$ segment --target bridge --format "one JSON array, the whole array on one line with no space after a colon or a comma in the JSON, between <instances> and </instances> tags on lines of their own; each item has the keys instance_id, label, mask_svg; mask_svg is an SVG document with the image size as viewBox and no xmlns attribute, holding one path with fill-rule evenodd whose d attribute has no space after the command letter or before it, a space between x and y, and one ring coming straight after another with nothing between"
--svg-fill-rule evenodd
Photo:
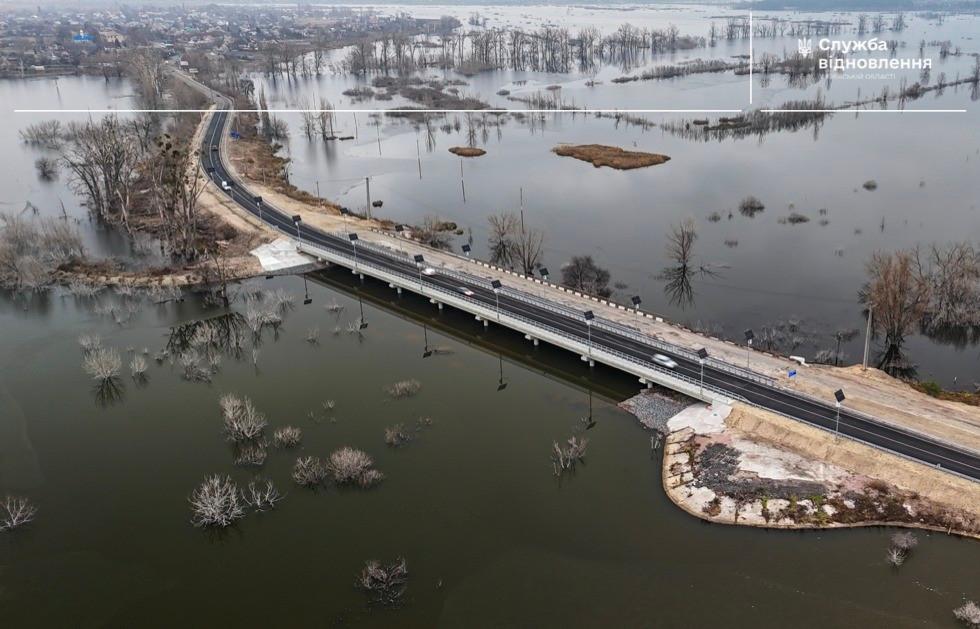
<instances>
[{"instance_id":1,"label":"bridge","mask_svg":"<svg viewBox=\"0 0 980 629\"><path fill-rule=\"evenodd\" d=\"M254 194L234 176L225 163L225 143L231 118L226 100L219 98L220 106L212 113L205 131L200 162L211 181L240 208L294 241L297 249L317 260L349 268L353 274L378 280L399 291L406 290L425 297L439 308L449 306L470 314L484 325L499 325L516 331L534 343L545 342L575 353L591 365L598 362L633 375L644 385L660 385L708 403L744 402L899 455L980 482L980 457L971 452L888 424L852 409L843 408L780 386L772 378L656 338L587 310L575 310L560 302L477 274L480 267L474 260L472 273L426 262L424 253L410 256L394 247L385 247L360 239L356 233L332 233L307 225L297 216L290 216ZM654 355L668 356L676 365L670 368L653 360Z\"/></svg>"}]
</instances>

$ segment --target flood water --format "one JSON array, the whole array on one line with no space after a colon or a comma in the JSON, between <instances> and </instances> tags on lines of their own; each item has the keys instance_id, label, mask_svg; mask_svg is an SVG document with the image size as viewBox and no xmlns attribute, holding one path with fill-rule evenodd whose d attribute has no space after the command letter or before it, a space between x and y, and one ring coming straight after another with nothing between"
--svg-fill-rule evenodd
<instances>
[{"instance_id":1,"label":"flood water","mask_svg":"<svg viewBox=\"0 0 980 629\"><path fill-rule=\"evenodd\" d=\"M920 545L898 571L884 561L891 529L771 532L706 524L673 506L662 491L660 451L651 451L649 433L615 404L638 391L635 380L599 367L590 372L576 357L523 339L374 282L355 285L349 272L337 271L256 281L260 289L285 291L296 299L278 332L267 329L238 356L226 351L210 383L188 381L180 364L158 355L195 321L236 321L249 307L237 299L226 310L191 294L180 304L110 294L83 300L57 290L28 296L0 293L0 493L28 496L40 510L30 527L0 535L0 614L5 626L181 626L270 625L458 627L543 626L956 627L950 610L980 595L980 544L919 532ZM812 339L800 352L826 347L834 330L862 326L856 295L870 251L980 235L977 204L980 131L969 89L934 98L936 106L969 108L962 116L836 115L818 129L706 144L582 115L549 115L533 123L512 118L476 137L488 155L464 163L465 204L460 190L459 161L445 149L467 143L467 120L433 135L388 117L377 130L360 114L355 142L306 142L293 115L288 146L293 182L357 209L363 204L365 175L386 216L412 222L430 213L461 224L479 256L486 256L486 215L517 208L523 187L525 220L547 232L545 264L555 270L572 255L591 254L626 286L616 296L640 293L647 309L738 337L742 330L796 317ZM8 151L0 177L2 210L66 216L79 227L89 252L143 265L154 256L91 220L72 193L64 171L55 182L39 182L33 163L43 152L22 145L18 130L52 115L11 115L0 134ZM566 84L564 96L589 106L744 106L746 79L728 74L611 86L608 81L630 71L609 66L598 73L604 85L589 92L580 76L477 75L464 90L503 106L495 91L520 80ZM258 476L270 479L287 495L274 511L250 515L221 534L192 527L187 496L209 474L229 474L242 486ZM134 104L131 86L95 77L0 82L0 107L123 109ZM225 392L249 396L274 428L292 424L304 430L296 450L273 450L261 469L235 466L235 451L222 434L218 400ZM372 490L306 490L289 480L296 456L326 456L345 445L371 454L386 480ZM690 217L698 223L697 256L721 272L697 282L694 305L671 304L657 275L666 262L663 237L671 225ZM699 35L721 8L687 7L607 11L582 7L564 13L572 26L595 23L606 32L628 19ZM549 153L558 142L599 142L669 154L668 164L629 173L596 168ZM410 580L403 607L374 610L353 584L366 559L406 558ZM907 345L922 377L962 384L977 373L978 347L951 347L918 336ZM291 82L261 80L274 106L304 104L314 92L349 107L340 93L358 80L330 75ZM97 334L123 357L123 375L111 395L97 389L82 367L82 334ZM595 420L585 464L560 480L553 475L550 446L580 432L589 414ZM968 50L978 18L951 17L941 26L913 17L905 40L951 38ZM776 104L822 88L832 100L854 97L854 82L789 89L777 78L756 90L757 103ZM494 24L557 20L550 7L481 8ZM401 422L412 431L428 418L404 448L386 447L383 429ZM383 387L411 377L422 383L418 396L393 401ZM744 53L742 42L678 55L679 59ZM766 210L750 220L735 207L749 193L765 201ZM127 363L144 352L150 366L146 383L131 379ZM810 215L811 223L790 226L777 220L794 210ZM368 326L361 336L347 331L361 312ZM950 78L968 64L963 58L947 60ZM337 115L343 133L355 131L353 116ZM773 51L794 44L783 40L759 44ZM858 339L844 349L850 361L858 357ZM860 187L869 178L880 184L872 193ZM424 7L436 17L447 7ZM316 327L320 343L306 341Z\"/></svg>"},{"instance_id":2,"label":"flood water","mask_svg":"<svg viewBox=\"0 0 980 629\"><path fill-rule=\"evenodd\" d=\"M808 533L766 532L706 524L676 509L662 493L659 452L651 453L648 433L614 403L637 390L633 381L599 369L590 376L575 357L492 328L371 282L355 291L349 272L335 270L308 283L311 305L302 305L304 281L296 277L261 281L261 288L283 288L298 300L278 333L264 332L255 367L248 347L240 361L226 355L211 383L184 381L180 366L152 361L177 325L226 313L192 298L160 307L141 302L121 327L87 301L52 293L30 303L4 298L0 307L0 489L31 497L40 510L32 526L0 537L0 603L6 624L13 626L133 626L299 624L346 626L702 626L715 623L749 627L954 627L950 610L976 594L980 547L975 542L924 534L912 558L897 572L885 563L888 529ZM193 528L186 496L209 473L231 474L243 486L258 472L288 494L274 511L251 515L220 535ZM303 444L293 452L272 450L262 469L235 467L233 449L222 437L218 398L228 392L248 395L270 420L270 428L291 424L303 429ZM346 444L369 452L387 478L373 490L309 490L293 485L288 476L296 456L326 454ZM140 386L124 375L117 398L99 398L82 369L78 335L96 332L125 358L148 349L148 381ZM365 559L406 557L410 574L405 606L396 610L372 610L352 584ZM590 388L594 420L586 463L559 483L548 460L551 443L574 434L589 411ZM410 444L394 450L383 443L383 429L400 421L411 428L421 416L433 420ZM417 397L396 401L383 394L384 385L413 376L423 384ZM345 330L362 308L368 327L360 337ZM311 327L321 329L319 346L305 341ZM334 303L345 307L338 316L323 308ZM440 352L422 359L426 343ZM328 398L336 402L329 414L321 406ZM120 297L106 295L99 302L119 303Z\"/></svg>"},{"instance_id":3,"label":"flood water","mask_svg":"<svg viewBox=\"0 0 980 629\"><path fill-rule=\"evenodd\" d=\"M546 233L544 263L553 273L573 256L587 254L611 272L621 303L638 293L648 311L742 342L742 331L796 321L801 344L780 349L812 358L819 350L835 349L836 333L863 330L865 319L856 295L865 281L865 265L873 252L980 237L980 132L975 91L962 85L905 104L908 109L967 109L967 113L906 114L865 112L835 114L818 127L735 140L692 141L656 127L645 129L608 119L569 113L519 118L456 114L435 118L431 135L421 124L373 114L337 113L337 135L358 135L352 142L307 141L298 114L282 114L292 132L281 153L291 158L290 177L300 187L358 210L366 205L365 177L371 177L371 198L385 203L377 213L398 221L419 223L427 214L458 223L465 232L455 247L471 239L475 255L487 258L487 215L523 208L525 223ZM822 94L830 103L841 103L920 79L918 71L896 71L893 76L833 76L809 86L790 85L786 76L755 77L753 104L748 106L749 78L731 73L699 74L676 79L615 84L610 80L651 67L700 59L730 59L749 50L742 40L642 59L637 69L608 64L598 70L596 87L586 86L588 75L500 71L467 76L431 70L424 77L462 80L461 95L478 97L496 107L525 108L496 94L501 88L525 96L559 84L564 102L589 108L736 108L774 106ZM560 16L547 7L428 7L424 15L452 14L465 21L473 10L488 18L488 28L518 24L529 30L557 22L572 30L594 23L607 34L626 21L638 27L663 28L673 22L683 34L706 35L711 21L723 25L728 9L684 6L664 8L562 8ZM354 101L341 92L370 83L374 76L354 77L340 71L346 50L331 55L332 73L310 78L254 77L272 107L305 108L322 95L340 109L383 109L413 105L403 99ZM942 22L910 14L906 31L879 36L898 41L897 56L919 58L919 43L949 40L967 54L940 59L936 45L927 45L922 55L934 59L930 85L944 72L948 81L971 72L980 17L951 15ZM980 351L973 341L911 337L905 346L921 380L934 379L954 388L971 388L980 369ZM658 276L669 263L665 249L670 228L689 218L697 224L696 262L716 272L695 282L693 304L673 301ZM616 171L553 155L550 149L563 142L608 144L670 155L667 164L633 171ZM770 12L757 17L840 19L852 25L832 39L852 39L855 15ZM756 55L796 50L796 37L755 39ZM841 347L844 364L860 361L864 338L855 334ZM739 214L738 203L749 194L762 200L767 209L752 219ZM446 149L469 144L487 149L485 157L461 160ZM644 114L653 124L696 118L698 114ZM793 212L809 217L807 224L785 224L786 217ZM861 186L870 179L878 184L872 192Z\"/></svg>"}]
</instances>

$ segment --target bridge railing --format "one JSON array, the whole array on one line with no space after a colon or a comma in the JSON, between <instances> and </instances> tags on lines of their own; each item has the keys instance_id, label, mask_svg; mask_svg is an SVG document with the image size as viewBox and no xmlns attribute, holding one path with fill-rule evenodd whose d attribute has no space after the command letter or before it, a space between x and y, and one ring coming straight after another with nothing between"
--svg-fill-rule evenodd
<instances>
[{"instance_id":1,"label":"bridge railing","mask_svg":"<svg viewBox=\"0 0 980 629\"><path fill-rule=\"evenodd\" d=\"M610 332L627 337L644 345L683 357L696 362L698 358L697 354L689 349L640 332L636 329L608 319L604 317L596 317L592 325ZM510 297L574 320L582 320L583 312L504 285L501 291ZM777 387L776 381L772 378L751 370L739 367L709 356L707 363L712 367L770 387ZM438 272L445 276L454 277L464 282L481 285L488 290L491 290L490 279L444 267L438 267ZM370 249L381 255L393 257L395 253L390 248L377 245L370 245ZM406 254L404 261L409 262Z\"/></svg>"},{"instance_id":2,"label":"bridge railing","mask_svg":"<svg viewBox=\"0 0 980 629\"><path fill-rule=\"evenodd\" d=\"M699 380L662 367L654 363L642 360L615 349L593 342L592 346L593 350L614 356L621 360L627 361L644 369L648 369L705 389L725 398L746 401L744 397L707 383L702 384ZM535 328L580 344L585 345L585 338L571 334L560 329L512 312L504 312L501 316L519 321L531 328ZM487 309L489 305L476 299L429 282L423 275L422 288L425 297L443 295ZM380 267L359 257L356 262L359 269L396 276L413 286L418 285L418 276L389 268ZM340 258L348 262L353 269L355 256L333 250L326 250L315 244L304 241L300 247L309 250L316 254L323 251L321 255Z\"/></svg>"}]
</instances>

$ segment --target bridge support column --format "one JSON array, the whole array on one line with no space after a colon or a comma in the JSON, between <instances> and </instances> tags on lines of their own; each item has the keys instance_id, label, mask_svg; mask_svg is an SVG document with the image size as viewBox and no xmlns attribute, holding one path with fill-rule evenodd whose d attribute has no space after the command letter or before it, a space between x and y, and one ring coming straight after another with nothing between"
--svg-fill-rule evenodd
<instances>
[{"instance_id":1,"label":"bridge support column","mask_svg":"<svg viewBox=\"0 0 980 629\"><path fill-rule=\"evenodd\" d=\"M437 305L437 306L440 311L443 310L443 306L444 306L442 302L438 302Z\"/></svg>"},{"instance_id":2,"label":"bridge support column","mask_svg":"<svg viewBox=\"0 0 980 629\"><path fill-rule=\"evenodd\" d=\"M524 338L532 342L534 346L538 346L539 345L539 341L538 339L533 337L529 334L526 334Z\"/></svg>"},{"instance_id":3,"label":"bridge support column","mask_svg":"<svg viewBox=\"0 0 980 629\"><path fill-rule=\"evenodd\" d=\"M594 367L594 360L590 359L588 355L583 355L579 358L581 358L581 360L588 363L589 367Z\"/></svg>"}]
</instances>

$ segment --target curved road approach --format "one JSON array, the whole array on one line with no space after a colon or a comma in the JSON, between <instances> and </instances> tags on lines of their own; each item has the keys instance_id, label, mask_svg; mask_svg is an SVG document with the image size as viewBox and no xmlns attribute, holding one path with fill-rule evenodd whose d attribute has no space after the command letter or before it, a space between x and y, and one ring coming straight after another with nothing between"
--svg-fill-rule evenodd
<instances>
[{"instance_id":1,"label":"curved road approach","mask_svg":"<svg viewBox=\"0 0 980 629\"><path fill-rule=\"evenodd\" d=\"M487 279L436 267L423 274L414 260L364 242L354 243L347 237L327 233L302 223L295 224L291 217L253 195L232 177L222 160L221 146L229 113L222 108L213 113L205 133L200 162L210 178L220 190L224 181L232 185L224 193L245 210L299 243L337 254L346 266L354 268L360 263L362 273L377 269L389 275L412 279L416 292L447 295L479 305L482 310L490 310L575 341L596 351L614 355L648 371L681 378L691 386L743 401L812 425L841 434L891 452L980 481L980 456L885 424L870 417L841 407L838 422L837 407L779 387L772 379L710 359L703 366L695 354L683 348L667 345L615 323L597 318L587 324L583 314L533 295L508 288L492 289ZM651 361L652 354L665 354L677 362L676 369L664 369Z\"/></svg>"}]
</instances>

